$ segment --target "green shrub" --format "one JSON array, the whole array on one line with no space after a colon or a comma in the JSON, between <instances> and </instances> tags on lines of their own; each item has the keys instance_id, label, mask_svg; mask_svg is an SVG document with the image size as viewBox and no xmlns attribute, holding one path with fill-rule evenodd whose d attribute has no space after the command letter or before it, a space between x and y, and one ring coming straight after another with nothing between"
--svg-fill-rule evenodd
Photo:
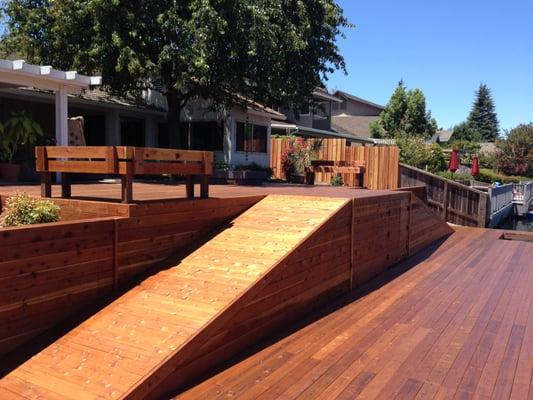
<instances>
[{"instance_id":1,"label":"green shrub","mask_svg":"<svg viewBox=\"0 0 533 400\"><path fill-rule=\"evenodd\" d=\"M531 179L523 176L507 176L489 169L480 168L480 174L476 176L476 180L483 182L490 183L500 182L504 184L509 183L518 183L521 181L526 181Z\"/></svg>"},{"instance_id":2,"label":"green shrub","mask_svg":"<svg viewBox=\"0 0 533 400\"><path fill-rule=\"evenodd\" d=\"M343 185L343 181L342 177L338 175L333 175L331 179L331 182L330 182L332 186L341 186Z\"/></svg>"},{"instance_id":3,"label":"green shrub","mask_svg":"<svg viewBox=\"0 0 533 400\"><path fill-rule=\"evenodd\" d=\"M4 211L0 219L0 226L4 227L35 224L43 223L56 222L60 219L60 207L51 201L33 198L25 194L18 194L7 199Z\"/></svg>"},{"instance_id":4,"label":"green shrub","mask_svg":"<svg viewBox=\"0 0 533 400\"><path fill-rule=\"evenodd\" d=\"M440 171L435 173L437 175L447 179L457 181L461 181L470 180L471 178L470 174L466 173L453 173L450 171Z\"/></svg>"}]
</instances>

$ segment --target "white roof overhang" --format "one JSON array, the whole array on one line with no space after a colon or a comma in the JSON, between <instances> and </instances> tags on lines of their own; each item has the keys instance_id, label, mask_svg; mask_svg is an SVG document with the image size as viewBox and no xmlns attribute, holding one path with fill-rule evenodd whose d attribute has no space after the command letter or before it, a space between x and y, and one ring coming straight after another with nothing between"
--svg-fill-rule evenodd
<instances>
[{"instance_id":1,"label":"white roof overhang","mask_svg":"<svg viewBox=\"0 0 533 400\"><path fill-rule=\"evenodd\" d=\"M99 76L88 76L79 74L75 71L62 71L54 69L50 66L43 66L28 64L21 60L8 60L0 59L0 82L9 84L14 87L32 87L41 89L57 91L61 89L71 93L78 93L91 86L101 85L103 79Z\"/></svg>"}]
</instances>

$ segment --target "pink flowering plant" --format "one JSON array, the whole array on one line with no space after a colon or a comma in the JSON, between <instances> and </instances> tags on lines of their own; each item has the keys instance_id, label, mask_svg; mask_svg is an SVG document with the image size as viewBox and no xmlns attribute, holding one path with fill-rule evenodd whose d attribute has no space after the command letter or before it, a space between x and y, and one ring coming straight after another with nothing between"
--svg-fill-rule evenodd
<instances>
[{"instance_id":1,"label":"pink flowering plant","mask_svg":"<svg viewBox=\"0 0 533 400\"><path fill-rule=\"evenodd\" d=\"M306 167L311 166L311 161L317 157L322 145L322 140L316 139L306 140L300 137L290 139L289 145L282 154L281 163L286 179L290 180L291 175L304 175Z\"/></svg>"}]
</instances>

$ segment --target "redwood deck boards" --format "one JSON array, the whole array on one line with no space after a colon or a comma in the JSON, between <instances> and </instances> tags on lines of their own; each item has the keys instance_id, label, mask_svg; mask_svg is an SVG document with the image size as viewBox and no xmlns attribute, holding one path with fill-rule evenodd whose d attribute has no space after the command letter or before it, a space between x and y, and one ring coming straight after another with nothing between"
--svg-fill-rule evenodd
<instances>
[{"instance_id":1,"label":"redwood deck boards","mask_svg":"<svg viewBox=\"0 0 533 400\"><path fill-rule=\"evenodd\" d=\"M351 213L351 202L347 199L281 196L269 196L235 219L230 226L183 260L179 265L152 276L11 372L0 381L0 398L62 399L131 398L155 397L158 388L172 389L168 379L177 379L199 368L194 360L202 355L205 368L214 352L220 359L219 349L229 352L238 350L242 344L254 339L245 334L251 329L246 323L251 319L262 327L268 327L277 318L266 310L265 303L273 310L282 305L288 307L280 314L288 313L300 304L311 304L322 294L348 287L350 261L349 246L337 248L334 242L339 237L349 243L350 229L346 229ZM280 268L284 263L299 262L304 266L308 254L315 258L316 270L328 273L305 276L289 274L294 270ZM228 329L228 318L241 322L238 330ZM309 251L302 254L294 251L311 239ZM292 287L307 289L297 296L287 291ZM236 347L232 350L220 345L221 340ZM324 268L324 262L330 263L331 269ZM269 272L275 265L276 275ZM343 261L334 262L334 256ZM297 259L287 261L292 255ZM302 281L308 286L298 286Z\"/></svg>"},{"instance_id":2,"label":"redwood deck boards","mask_svg":"<svg viewBox=\"0 0 533 400\"><path fill-rule=\"evenodd\" d=\"M362 290L359 296L352 296L330 313L313 321L272 344L257 348L257 353L239 361L177 396L176 399L342 399L533 399L533 242L500 240L501 231L472 228L459 228L457 232L430 251L409 269L406 263L395 270L404 273L392 279L378 278Z\"/></svg>"},{"instance_id":3,"label":"redwood deck boards","mask_svg":"<svg viewBox=\"0 0 533 400\"><path fill-rule=\"evenodd\" d=\"M290 195L306 195L324 197L332 197L353 198L374 196L392 192L385 190L368 190L343 187L294 185L286 184L266 184L261 186L212 185L210 185L210 197L223 198L245 197L271 194ZM136 202L155 200L179 198L187 198L185 184L158 184L134 182L133 187ZM109 200L120 201L120 183L90 183L86 184L72 184L72 198L83 198L100 201ZM31 184L16 186L0 186L0 194L6 195L25 192L31 195L40 196L40 186ZM62 188L55 184L52 188L52 196L59 197Z\"/></svg>"}]
</instances>

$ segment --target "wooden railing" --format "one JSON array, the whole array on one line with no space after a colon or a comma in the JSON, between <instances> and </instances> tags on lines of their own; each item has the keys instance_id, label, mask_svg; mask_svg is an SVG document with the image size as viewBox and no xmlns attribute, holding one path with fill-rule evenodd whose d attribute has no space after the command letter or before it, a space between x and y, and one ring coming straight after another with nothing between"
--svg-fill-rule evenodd
<instances>
[{"instance_id":1,"label":"wooden railing","mask_svg":"<svg viewBox=\"0 0 533 400\"><path fill-rule=\"evenodd\" d=\"M69 173L109 174L120 175L122 183L122 201L129 204L132 200L132 180L134 175L149 175L172 174L186 176L187 181L186 185L188 197L194 197L194 176L200 177L202 199L208 197L208 179L212 172L213 152L120 146L94 146L72 147L38 146L36 150L36 170L41 173L41 196L46 197L51 197L51 173L56 172L63 173L62 182L62 196L68 198L71 194Z\"/></svg>"},{"instance_id":2,"label":"wooden railing","mask_svg":"<svg viewBox=\"0 0 533 400\"><path fill-rule=\"evenodd\" d=\"M404 164L400 164L400 188L425 185L427 190L427 197L428 205L439 215L446 221L459 225L485 227L488 222L489 212L488 214L489 199L488 194L481 191L441 177L437 175Z\"/></svg>"},{"instance_id":3,"label":"wooden railing","mask_svg":"<svg viewBox=\"0 0 533 400\"><path fill-rule=\"evenodd\" d=\"M343 161L360 161L366 163L363 186L369 189L396 189L398 186L398 174L399 152L398 147L391 146L383 147L377 147L347 146L346 139L326 139L321 139L322 145L316 159L320 160ZM286 179L281 163L283 154L290 145L290 139L286 138L275 138L271 140L271 147L270 166L273 172L273 177L282 180ZM329 172L320 173L316 173L316 182L321 183L330 184L333 173ZM352 175L351 177L347 176L345 183L352 187L358 184L356 176ZM307 139L310 140L321 140L319 139Z\"/></svg>"}]
</instances>

